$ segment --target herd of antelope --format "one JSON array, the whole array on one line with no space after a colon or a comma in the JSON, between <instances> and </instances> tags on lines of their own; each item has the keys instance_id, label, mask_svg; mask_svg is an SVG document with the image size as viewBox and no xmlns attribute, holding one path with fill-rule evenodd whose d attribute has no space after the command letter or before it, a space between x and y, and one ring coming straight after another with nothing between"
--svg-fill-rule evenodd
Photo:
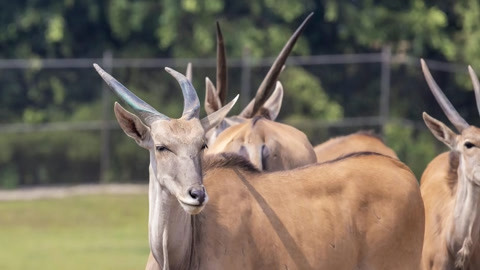
<instances>
[{"instance_id":1,"label":"herd of antelope","mask_svg":"<svg viewBox=\"0 0 480 270\"><path fill-rule=\"evenodd\" d=\"M185 99L182 118L174 119L160 113L95 64L95 68L114 93L135 112L130 112L115 102L114 112L120 126L127 135L149 152L149 216L148 225L150 252L146 269L369 269L480 269L480 215L476 215L480 207L480 129L470 125L461 117L436 84L423 60L421 66L430 89L446 115L460 134L455 133L443 123L424 113L423 120L435 137L450 147L451 151L437 156L426 168L419 185L411 170L398 159L394 151L372 134L361 132L332 139L314 148L304 133L295 128L275 121L281 106L284 91L278 79L288 55L309 19L310 15L287 42L261 84L254 99L239 115L226 117L239 96L227 103L227 65L222 33L217 23L217 71L216 86L206 77L205 118L199 119L200 101L192 84L191 65L185 76L171 68L165 68L179 83ZM470 66L469 70L480 111L480 82Z\"/></svg>"}]
</instances>

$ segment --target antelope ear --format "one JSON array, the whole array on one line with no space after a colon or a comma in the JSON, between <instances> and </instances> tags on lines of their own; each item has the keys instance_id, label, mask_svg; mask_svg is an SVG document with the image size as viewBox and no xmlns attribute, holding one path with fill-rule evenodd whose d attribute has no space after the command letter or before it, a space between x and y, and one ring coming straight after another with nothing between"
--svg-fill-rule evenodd
<instances>
[{"instance_id":1,"label":"antelope ear","mask_svg":"<svg viewBox=\"0 0 480 270\"><path fill-rule=\"evenodd\" d=\"M140 119L140 118L124 109L119 103L115 102L114 108L114 112L118 122L123 131L127 134L126 135L132 138L136 141L138 145L144 148L148 149L151 139L150 134L150 128L145 125Z\"/></svg>"},{"instance_id":2,"label":"antelope ear","mask_svg":"<svg viewBox=\"0 0 480 270\"><path fill-rule=\"evenodd\" d=\"M212 128L218 125L226 116L235 104L238 99L239 95L238 94L235 98L226 105L218 110L206 116L206 117L201 120L201 123L205 131L206 132Z\"/></svg>"},{"instance_id":3,"label":"antelope ear","mask_svg":"<svg viewBox=\"0 0 480 270\"><path fill-rule=\"evenodd\" d=\"M274 91L270 97L267 100L263 106L263 109L267 111L268 113L268 118L273 121L276 119L280 111L282 103L283 97L284 92L282 84L278 80Z\"/></svg>"},{"instance_id":4,"label":"antelope ear","mask_svg":"<svg viewBox=\"0 0 480 270\"><path fill-rule=\"evenodd\" d=\"M436 138L445 144L450 148L453 150L456 146L456 142L457 134L455 133L443 123L440 121L432 117L425 112L423 112L423 118L426 125Z\"/></svg>"},{"instance_id":5,"label":"antelope ear","mask_svg":"<svg viewBox=\"0 0 480 270\"><path fill-rule=\"evenodd\" d=\"M219 95L216 90L215 87L208 77L206 77L205 82L206 86L205 105L205 110L207 114L208 115L209 115L219 110L222 106Z\"/></svg>"}]
</instances>

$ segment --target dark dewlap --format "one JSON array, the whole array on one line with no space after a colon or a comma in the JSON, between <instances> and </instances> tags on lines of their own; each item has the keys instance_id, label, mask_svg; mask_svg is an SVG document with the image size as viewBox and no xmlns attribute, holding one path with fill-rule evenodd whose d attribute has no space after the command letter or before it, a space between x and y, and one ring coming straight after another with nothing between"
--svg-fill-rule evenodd
<instances>
[{"instance_id":1,"label":"dark dewlap","mask_svg":"<svg viewBox=\"0 0 480 270\"><path fill-rule=\"evenodd\" d=\"M259 170L247 159L242 156L235 153L222 153L220 154L210 155L206 155L203 160L203 170L206 171L217 168L238 168L245 171L252 172L259 172Z\"/></svg>"},{"instance_id":2,"label":"dark dewlap","mask_svg":"<svg viewBox=\"0 0 480 270\"><path fill-rule=\"evenodd\" d=\"M454 151L450 151L449 154L449 164L448 175L447 182L448 180L448 185L453 195L454 191L455 193L455 188L457 184L458 178L457 170L459 165L459 153Z\"/></svg>"}]
</instances>

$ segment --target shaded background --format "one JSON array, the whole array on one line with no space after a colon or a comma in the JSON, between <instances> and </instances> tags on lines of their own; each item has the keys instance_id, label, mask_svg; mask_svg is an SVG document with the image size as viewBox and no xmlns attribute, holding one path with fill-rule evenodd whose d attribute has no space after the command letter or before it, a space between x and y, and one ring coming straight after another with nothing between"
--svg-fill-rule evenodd
<instances>
[{"instance_id":1,"label":"shaded background","mask_svg":"<svg viewBox=\"0 0 480 270\"><path fill-rule=\"evenodd\" d=\"M316 12L296 45L285 71L280 77L286 92L279 120L293 124L306 132L314 145L332 136L354 132L360 129L372 129L382 134L385 140L419 176L427 163L436 153L446 150L426 130L421 120L421 112L425 111L442 120L446 120L428 89L419 66L419 57L428 58L434 76L452 102L469 123L477 124L478 115L466 68L467 63L480 70L480 8L477 0L445 1L440 6L434 1L317 1L257 0L253 1L191 0L135 1L121 0L111 1L3 1L0 6L0 69L0 186L6 188L28 185L65 183L147 181L148 154L123 135L113 120L113 98L104 93L104 85L90 64L97 62L164 114L174 117L181 115L182 99L178 85L162 68L167 65L183 71L188 61L194 62L194 85L203 101L205 76L215 79L215 21L221 21L228 56L230 98L241 92L243 106L255 92L273 59L288 38L310 11Z\"/></svg>"}]
</instances>

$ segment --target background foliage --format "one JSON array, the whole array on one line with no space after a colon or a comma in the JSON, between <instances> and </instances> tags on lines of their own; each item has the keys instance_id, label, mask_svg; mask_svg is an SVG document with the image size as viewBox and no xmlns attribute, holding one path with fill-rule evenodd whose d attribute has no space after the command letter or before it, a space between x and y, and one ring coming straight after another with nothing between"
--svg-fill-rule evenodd
<instances>
[{"instance_id":1,"label":"background foliage","mask_svg":"<svg viewBox=\"0 0 480 270\"><path fill-rule=\"evenodd\" d=\"M0 58L100 58L107 49L119 58L198 58L215 56L215 20L221 21L229 58L240 58L246 50L254 58L276 55L292 32L309 12L315 12L314 18L302 35L292 55L336 54L378 52L385 45L391 46L393 53L470 64L480 71L480 3L474 0L439 1L309 0L256 0L238 1L216 0L172 0L152 1L114 0L107 1L79 0L23 0L19 1L1 1L0 6ZM28 70L6 69L0 72L0 123L36 123L98 120L101 116L101 81L93 70L53 69L45 70L39 66ZM5 187L27 184L97 181L100 155L99 132L66 132L0 135L0 184ZM343 117L374 115L378 113L379 64L352 65L347 66L289 67L281 76L286 93L280 118L284 120L322 119L334 121ZM446 119L427 90L419 68L393 65L392 77L391 116L419 121L423 110L442 120ZM149 69L114 69L115 76L162 112L173 117L181 113L181 100L176 83L161 70ZM429 133L421 129L392 124L385 129L385 139L414 170L419 175L428 161L439 151L444 150ZM117 130L112 136L112 168L109 179L116 181L146 180L147 155ZM463 116L474 125L478 118L467 75L435 72L434 76ZM356 130L318 130L305 128L315 144L333 135L345 134ZM194 83L202 99L204 76L214 77L214 69L195 70ZM239 91L239 73L233 67L230 71L230 96ZM266 72L266 68L258 68L251 80L254 89Z\"/></svg>"}]
</instances>

